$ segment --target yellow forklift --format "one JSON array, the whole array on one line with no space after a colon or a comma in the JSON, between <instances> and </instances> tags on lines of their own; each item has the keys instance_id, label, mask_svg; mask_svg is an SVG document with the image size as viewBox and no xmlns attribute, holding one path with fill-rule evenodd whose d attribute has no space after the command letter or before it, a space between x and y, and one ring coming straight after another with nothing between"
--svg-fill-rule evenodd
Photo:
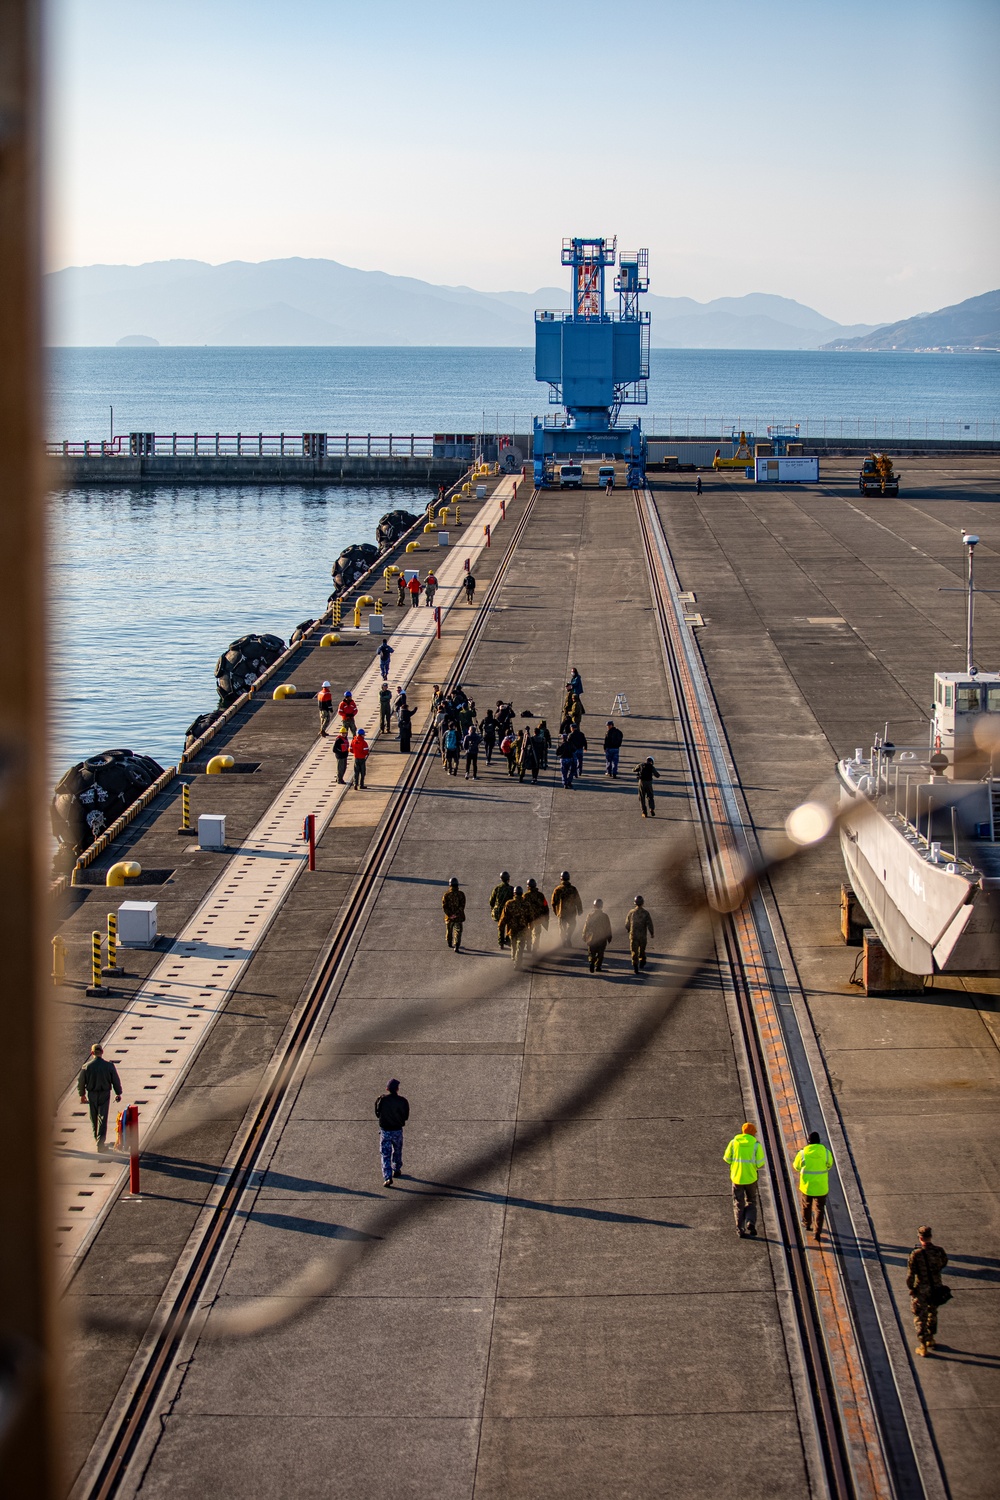
<instances>
[{"instance_id":1,"label":"yellow forklift","mask_svg":"<svg viewBox=\"0 0 1000 1500\"><path fill-rule=\"evenodd\" d=\"M894 473L892 458L884 453L871 452L863 462L859 478L859 489L862 495L879 493L885 496L899 496L899 476Z\"/></svg>"}]
</instances>

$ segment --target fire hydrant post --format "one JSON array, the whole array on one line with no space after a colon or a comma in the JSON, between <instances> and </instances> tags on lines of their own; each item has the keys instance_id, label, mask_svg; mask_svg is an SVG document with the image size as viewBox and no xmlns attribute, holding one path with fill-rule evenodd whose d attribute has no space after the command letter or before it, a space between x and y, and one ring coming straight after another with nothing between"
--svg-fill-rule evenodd
<instances>
[{"instance_id":1,"label":"fire hydrant post","mask_svg":"<svg viewBox=\"0 0 1000 1500\"><path fill-rule=\"evenodd\" d=\"M315 871L315 835L316 821L315 814L308 814L304 820L303 833L303 839L308 842L308 867L309 871Z\"/></svg>"}]
</instances>

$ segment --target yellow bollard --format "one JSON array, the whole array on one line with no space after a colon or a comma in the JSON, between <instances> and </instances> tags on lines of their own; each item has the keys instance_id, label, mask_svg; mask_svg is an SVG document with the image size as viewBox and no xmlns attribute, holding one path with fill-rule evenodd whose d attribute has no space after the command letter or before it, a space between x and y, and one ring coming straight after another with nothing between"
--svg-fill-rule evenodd
<instances>
[{"instance_id":1,"label":"yellow bollard","mask_svg":"<svg viewBox=\"0 0 1000 1500\"><path fill-rule=\"evenodd\" d=\"M118 964L117 947L117 917L115 912L109 912L107 916L107 964L102 972L106 975L118 975L124 972L123 968Z\"/></svg>"},{"instance_id":2,"label":"yellow bollard","mask_svg":"<svg viewBox=\"0 0 1000 1500\"><path fill-rule=\"evenodd\" d=\"M59 934L52 939L52 976L53 984L57 986L65 980L65 963L66 945L64 940Z\"/></svg>"},{"instance_id":3,"label":"yellow bollard","mask_svg":"<svg viewBox=\"0 0 1000 1500\"><path fill-rule=\"evenodd\" d=\"M381 616L383 613L383 603L381 599L378 599L375 605L375 613Z\"/></svg>"},{"instance_id":4,"label":"yellow bollard","mask_svg":"<svg viewBox=\"0 0 1000 1500\"><path fill-rule=\"evenodd\" d=\"M297 691L296 686L292 683L284 683L275 688L272 694L272 700L277 701L281 701L296 696Z\"/></svg>"},{"instance_id":5,"label":"yellow bollard","mask_svg":"<svg viewBox=\"0 0 1000 1500\"><path fill-rule=\"evenodd\" d=\"M467 481L463 484L461 493L464 495L470 495L472 488L471 482Z\"/></svg>"},{"instance_id":6,"label":"yellow bollard","mask_svg":"<svg viewBox=\"0 0 1000 1500\"><path fill-rule=\"evenodd\" d=\"M398 569L390 565L385 568L383 572L384 582L384 593L391 593L393 575L398 572Z\"/></svg>"},{"instance_id":7,"label":"yellow bollard","mask_svg":"<svg viewBox=\"0 0 1000 1500\"><path fill-rule=\"evenodd\" d=\"M339 598L334 601L332 608L332 622L335 628L341 624L342 608L342 602Z\"/></svg>"},{"instance_id":8,"label":"yellow bollard","mask_svg":"<svg viewBox=\"0 0 1000 1500\"><path fill-rule=\"evenodd\" d=\"M455 525L460 527L461 523L460 506L456 505L455 510Z\"/></svg>"},{"instance_id":9,"label":"yellow bollard","mask_svg":"<svg viewBox=\"0 0 1000 1500\"><path fill-rule=\"evenodd\" d=\"M217 775L232 769L235 764L234 758L228 754L219 754L212 757L209 761L206 767L206 774L213 775Z\"/></svg>"},{"instance_id":10,"label":"yellow bollard","mask_svg":"<svg viewBox=\"0 0 1000 1500\"><path fill-rule=\"evenodd\" d=\"M107 870L105 883L107 887L121 887L125 885L127 879L136 879L141 873L141 866L137 861L131 860L117 862Z\"/></svg>"},{"instance_id":11,"label":"yellow bollard","mask_svg":"<svg viewBox=\"0 0 1000 1500\"><path fill-rule=\"evenodd\" d=\"M193 835L195 831L191 826L190 803L190 787L186 782L181 785L181 825L178 830L178 834Z\"/></svg>"},{"instance_id":12,"label":"yellow bollard","mask_svg":"<svg viewBox=\"0 0 1000 1500\"><path fill-rule=\"evenodd\" d=\"M437 533L438 527L434 522L427 522L423 528L423 532L427 534ZM408 550L412 544L408 544L407 549Z\"/></svg>"},{"instance_id":13,"label":"yellow bollard","mask_svg":"<svg viewBox=\"0 0 1000 1500\"><path fill-rule=\"evenodd\" d=\"M354 606L354 629L360 629L361 617L361 604L359 599Z\"/></svg>"},{"instance_id":14,"label":"yellow bollard","mask_svg":"<svg viewBox=\"0 0 1000 1500\"><path fill-rule=\"evenodd\" d=\"M103 995L108 993L107 988L102 982L102 959L101 954L102 936L99 931L92 931L91 969L91 983L85 992L89 995Z\"/></svg>"},{"instance_id":15,"label":"yellow bollard","mask_svg":"<svg viewBox=\"0 0 1000 1500\"><path fill-rule=\"evenodd\" d=\"M448 523L450 512L448 506L443 506L438 511L438 518L441 522Z\"/></svg>"},{"instance_id":16,"label":"yellow bollard","mask_svg":"<svg viewBox=\"0 0 1000 1500\"><path fill-rule=\"evenodd\" d=\"M363 607L372 607L375 603L375 599L370 593L360 596L358 603Z\"/></svg>"},{"instance_id":17,"label":"yellow bollard","mask_svg":"<svg viewBox=\"0 0 1000 1500\"><path fill-rule=\"evenodd\" d=\"M405 549L406 553L413 553L419 550L419 543L415 540L406 544L406 548Z\"/></svg>"},{"instance_id":18,"label":"yellow bollard","mask_svg":"<svg viewBox=\"0 0 1000 1500\"><path fill-rule=\"evenodd\" d=\"M327 633L322 638L320 642L320 647L331 647L339 643L340 639L339 635L335 633Z\"/></svg>"}]
</instances>

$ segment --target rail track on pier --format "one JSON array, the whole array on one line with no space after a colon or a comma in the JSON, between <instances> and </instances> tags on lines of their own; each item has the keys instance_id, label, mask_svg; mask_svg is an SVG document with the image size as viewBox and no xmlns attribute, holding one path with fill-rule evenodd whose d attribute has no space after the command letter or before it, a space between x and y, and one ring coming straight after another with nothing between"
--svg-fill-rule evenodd
<instances>
[{"instance_id":1,"label":"rail track on pier","mask_svg":"<svg viewBox=\"0 0 1000 1500\"><path fill-rule=\"evenodd\" d=\"M729 982L746 1063L745 1081L752 1091L769 1168L768 1178L805 1385L798 1395L808 1404L800 1419L816 1435L823 1474L814 1478L833 1500L944 1498L947 1492L890 1306L866 1213L819 1053L806 1015L796 977L769 886L751 879L745 899L733 904L729 895L763 861L701 657L686 615L668 546L651 492L634 491L653 601L697 820L706 886L719 911L719 964ZM826 1247L809 1248L800 1227L790 1161L810 1130L819 1128L834 1145L843 1194L832 1192ZM855 1261L853 1279L843 1274L844 1253Z\"/></svg>"}]
</instances>

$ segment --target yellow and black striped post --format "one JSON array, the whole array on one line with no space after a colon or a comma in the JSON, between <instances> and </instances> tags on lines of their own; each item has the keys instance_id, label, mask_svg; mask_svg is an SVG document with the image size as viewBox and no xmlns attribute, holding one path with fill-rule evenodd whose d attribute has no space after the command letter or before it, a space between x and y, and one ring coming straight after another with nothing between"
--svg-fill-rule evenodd
<instances>
[{"instance_id":1,"label":"yellow and black striped post","mask_svg":"<svg viewBox=\"0 0 1000 1500\"><path fill-rule=\"evenodd\" d=\"M117 914L110 911L107 916L107 964L102 972L106 975L117 975L124 972L118 963L117 922Z\"/></svg>"},{"instance_id":2,"label":"yellow and black striped post","mask_svg":"<svg viewBox=\"0 0 1000 1500\"><path fill-rule=\"evenodd\" d=\"M333 604L333 624L336 628L341 625L342 607L341 599L337 598Z\"/></svg>"},{"instance_id":3,"label":"yellow and black striped post","mask_svg":"<svg viewBox=\"0 0 1000 1500\"><path fill-rule=\"evenodd\" d=\"M190 787L186 782L181 785L181 824L177 831L180 835L193 835L195 831L191 825L190 802Z\"/></svg>"},{"instance_id":4,"label":"yellow and black striped post","mask_svg":"<svg viewBox=\"0 0 1000 1500\"><path fill-rule=\"evenodd\" d=\"M380 597L376 602L375 607L375 613L380 616L383 614L383 603Z\"/></svg>"},{"instance_id":5,"label":"yellow and black striped post","mask_svg":"<svg viewBox=\"0 0 1000 1500\"><path fill-rule=\"evenodd\" d=\"M460 506L456 504L455 509L455 525L460 527L461 523Z\"/></svg>"},{"instance_id":6,"label":"yellow and black striped post","mask_svg":"<svg viewBox=\"0 0 1000 1500\"><path fill-rule=\"evenodd\" d=\"M65 981L65 963L66 945L64 940L59 934L52 939L52 978L54 985L58 986Z\"/></svg>"},{"instance_id":7,"label":"yellow and black striped post","mask_svg":"<svg viewBox=\"0 0 1000 1500\"><path fill-rule=\"evenodd\" d=\"M92 931L91 969L91 983L86 990L87 996L104 995L108 993L107 987L102 983L102 934L98 931Z\"/></svg>"}]
</instances>

